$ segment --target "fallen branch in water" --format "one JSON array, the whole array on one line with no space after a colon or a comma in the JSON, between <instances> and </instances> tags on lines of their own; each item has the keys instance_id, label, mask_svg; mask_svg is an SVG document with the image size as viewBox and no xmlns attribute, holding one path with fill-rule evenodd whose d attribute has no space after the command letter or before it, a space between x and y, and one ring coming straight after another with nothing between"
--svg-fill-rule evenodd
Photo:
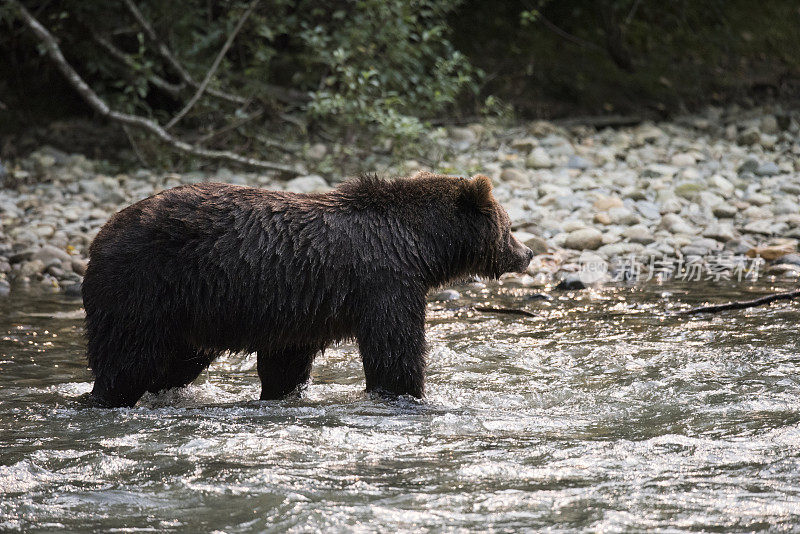
<instances>
[{"instance_id":1,"label":"fallen branch in water","mask_svg":"<svg viewBox=\"0 0 800 534\"><path fill-rule=\"evenodd\" d=\"M472 309L482 313L495 313L500 314L519 315L529 317L536 317L535 314L526 310L500 307L495 307L477 306Z\"/></svg>"},{"instance_id":2,"label":"fallen branch in water","mask_svg":"<svg viewBox=\"0 0 800 534\"><path fill-rule=\"evenodd\" d=\"M797 290L788 292L778 293L746 301L737 301L725 304L705 306L674 312L679 315L690 315L704 313L715 313L728 310L743 309L764 305L775 301L784 300L788 300L800 297L800 290Z\"/></svg>"},{"instance_id":3,"label":"fallen branch in water","mask_svg":"<svg viewBox=\"0 0 800 534\"><path fill-rule=\"evenodd\" d=\"M170 134L159 123L147 118L112 110L105 101L98 96L67 61L53 35L31 15L18 0L9 0L10 5L15 6L23 21L38 38L48 55L79 95L100 115L123 125L131 126L149 132L176 150L205 159L228 161L255 168L273 170L292 175L301 174L298 170L292 166L251 158L227 151L206 149L186 142Z\"/></svg>"}]
</instances>

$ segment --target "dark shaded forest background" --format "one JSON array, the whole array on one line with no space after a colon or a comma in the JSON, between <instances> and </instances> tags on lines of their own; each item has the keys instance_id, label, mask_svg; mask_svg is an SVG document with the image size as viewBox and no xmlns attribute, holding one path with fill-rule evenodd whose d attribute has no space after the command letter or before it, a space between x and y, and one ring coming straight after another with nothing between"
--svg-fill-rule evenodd
<instances>
[{"instance_id":1,"label":"dark shaded forest background","mask_svg":"<svg viewBox=\"0 0 800 534\"><path fill-rule=\"evenodd\" d=\"M102 158L133 143L153 163L174 166L176 156L145 129L122 127L97 113L67 80L20 13L23 8L53 36L68 63L112 110L152 120L181 141L210 150L223 150L279 161L316 139L392 150L413 145L423 132L433 127L484 120L514 120L604 115L661 118L711 105L754 105L775 100L794 101L800 87L800 3L786 0L710 0L706 2L683 0L446 1L344 0L329 2L272 0L214 2L209 0L165 1L7 0L0 7L0 158L16 158L44 143Z\"/></svg>"}]
</instances>

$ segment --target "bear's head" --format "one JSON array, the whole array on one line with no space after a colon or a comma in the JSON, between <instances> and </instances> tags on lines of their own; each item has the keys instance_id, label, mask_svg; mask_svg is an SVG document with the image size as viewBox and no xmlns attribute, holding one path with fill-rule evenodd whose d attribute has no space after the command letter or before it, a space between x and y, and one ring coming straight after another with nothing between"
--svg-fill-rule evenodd
<instances>
[{"instance_id":1,"label":"bear's head","mask_svg":"<svg viewBox=\"0 0 800 534\"><path fill-rule=\"evenodd\" d=\"M497 278L505 272L525 272L533 257L533 252L516 238L511 231L511 224L508 214L492 193L492 184L490 179L482 174L469 179L461 179L458 185L460 189L458 200L461 210L466 213L464 228L467 248L471 250L473 264L470 273L492 278Z\"/></svg>"},{"instance_id":2,"label":"bear's head","mask_svg":"<svg viewBox=\"0 0 800 534\"><path fill-rule=\"evenodd\" d=\"M491 180L483 175L468 178L440 175L423 171L409 178L386 180L367 175L340 185L337 194L342 196L349 210L358 213L360 219L367 222L379 238L381 250L386 253L382 260L400 264L412 264L420 267L428 283L433 286L439 285L473 275L496 279L505 272L525 272L533 256L532 251L513 236L509 216L493 195Z\"/></svg>"}]
</instances>

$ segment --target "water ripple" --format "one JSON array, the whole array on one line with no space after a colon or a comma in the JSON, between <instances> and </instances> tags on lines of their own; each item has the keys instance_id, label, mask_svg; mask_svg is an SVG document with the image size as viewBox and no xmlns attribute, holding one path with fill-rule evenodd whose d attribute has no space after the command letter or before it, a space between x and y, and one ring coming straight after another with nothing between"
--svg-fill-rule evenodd
<instances>
[{"instance_id":1,"label":"water ripple","mask_svg":"<svg viewBox=\"0 0 800 534\"><path fill-rule=\"evenodd\" d=\"M52 296L10 301L0 311L0 530L300 532L591 530L596 531L797 531L800 517L800 345L794 330L800 314L796 303L709 317L679 318L665 311L771 289L750 285L707 293L686 287L627 288L561 296L549 302L523 301L524 291L499 289L478 295L492 306L526 307L535 317L512 317L473 313L456 300L451 307L432 306L429 318L429 395L425 402L367 396L355 345L334 346L317 360L312 384L302 397L261 403L253 355L226 354L187 389L145 396L135 408L115 410L88 409L79 399L92 387L82 356L82 315L75 305Z\"/></svg>"}]
</instances>

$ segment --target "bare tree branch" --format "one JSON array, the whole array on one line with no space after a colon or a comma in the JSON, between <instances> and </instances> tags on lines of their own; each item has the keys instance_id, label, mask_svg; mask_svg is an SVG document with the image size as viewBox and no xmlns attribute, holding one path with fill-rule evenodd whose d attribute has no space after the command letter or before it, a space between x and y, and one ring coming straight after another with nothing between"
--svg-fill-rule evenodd
<instances>
[{"instance_id":1,"label":"bare tree branch","mask_svg":"<svg viewBox=\"0 0 800 534\"><path fill-rule=\"evenodd\" d=\"M632 7L626 17L624 23L625 26L629 25L633 18L641 2L641 0L635 0L635 1Z\"/></svg>"},{"instance_id":2,"label":"bare tree branch","mask_svg":"<svg viewBox=\"0 0 800 534\"><path fill-rule=\"evenodd\" d=\"M267 137L263 135L256 135L255 139L262 144L267 147L275 149L282 151L286 153L296 153L303 149L299 144L294 144L275 140Z\"/></svg>"},{"instance_id":3,"label":"bare tree branch","mask_svg":"<svg viewBox=\"0 0 800 534\"><path fill-rule=\"evenodd\" d=\"M262 116L264 112L264 109L259 109L248 116L237 120L226 125L216 130L214 130L196 140L197 144L201 145L206 143L212 139L233 130L235 130L248 123Z\"/></svg>"},{"instance_id":4,"label":"bare tree branch","mask_svg":"<svg viewBox=\"0 0 800 534\"><path fill-rule=\"evenodd\" d=\"M211 79L216 72L222 60L246 21L260 0L253 0L240 18L236 25L216 57L196 91L192 97L180 111L166 124L165 129L169 130L187 114L199 99L207 87Z\"/></svg>"},{"instance_id":5,"label":"bare tree branch","mask_svg":"<svg viewBox=\"0 0 800 534\"><path fill-rule=\"evenodd\" d=\"M209 150L188 143L173 136L157 123L144 117L114 111L92 90L74 69L65 59L55 38L20 4L19 0L8 0L9 4L15 7L23 21L41 41L48 55L73 87L94 110L101 115L124 125L132 126L149 132L167 144L180 151L188 154L207 159L228 161L251 167L270 170L274 170L294 175L300 174L297 169L288 165L274 163L247 157L227 151Z\"/></svg>"},{"instance_id":6,"label":"bare tree branch","mask_svg":"<svg viewBox=\"0 0 800 534\"><path fill-rule=\"evenodd\" d=\"M182 65L164 43L159 39L152 26L132 0L124 0L127 7L147 36L156 46L158 52L176 72L187 85L196 88L200 85L194 78ZM306 102L310 101L310 96L305 92L269 84L265 84L264 89L266 94L279 101L289 104ZM208 95L240 105L247 104L250 99L208 87L205 91Z\"/></svg>"},{"instance_id":7,"label":"bare tree branch","mask_svg":"<svg viewBox=\"0 0 800 534\"><path fill-rule=\"evenodd\" d=\"M553 23L539 12L537 19L548 29L557 35L579 46L604 53L606 52L602 47L594 43L578 37L565 31Z\"/></svg>"},{"instance_id":8,"label":"bare tree branch","mask_svg":"<svg viewBox=\"0 0 800 534\"><path fill-rule=\"evenodd\" d=\"M123 131L124 131L135 154L140 163L145 167L149 167L146 160L143 155L143 154L139 148L138 144L134 139L129 127L126 125L122 125Z\"/></svg>"},{"instance_id":9,"label":"bare tree branch","mask_svg":"<svg viewBox=\"0 0 800 534\"><path fill-rule=\"evenodd\" d=\"M191 86L196 88L200 85L182 65L172 53L166 45L160 40L152 26L134 3L133 0L124 0L125 4L147 36L156 46L157 51L186 83ZM206 92L217 98L231 102L238 105L243 105L248 103L249 99L236 95L230 94L210 88Z\"/></svg>"},{"instance_id":10,"label":"bare tree branch","mask_svg":"<svg viewBox=\"0 0 800 534\"><path fill-rule=\"evenodd\" d=\"M106 38L93 32L93 38L113 57L124 64L132 70L138 69L135 61L127 54L118 48ZM149 82L156 87L163 90L176 99L183 90L186 84L173 84L155 74L150 74L147 78Z\"/></svg>"},{"instance_id":11,"label":"bare tree branch","mask_svg":"<svg viewBox=\"0 0 800 534\"><path fill-rule=\"evenodd\" d=\"M778 293L751 300L743 301L737 301L725 304L705 306L690 309L676 312L679 315L691 315L703 313L715 313L728 310L741 309L749 308L763 305L780 300L788 300L800 297L800 290L796 290L788 292Z\"/></svg>"}]
</instances>

